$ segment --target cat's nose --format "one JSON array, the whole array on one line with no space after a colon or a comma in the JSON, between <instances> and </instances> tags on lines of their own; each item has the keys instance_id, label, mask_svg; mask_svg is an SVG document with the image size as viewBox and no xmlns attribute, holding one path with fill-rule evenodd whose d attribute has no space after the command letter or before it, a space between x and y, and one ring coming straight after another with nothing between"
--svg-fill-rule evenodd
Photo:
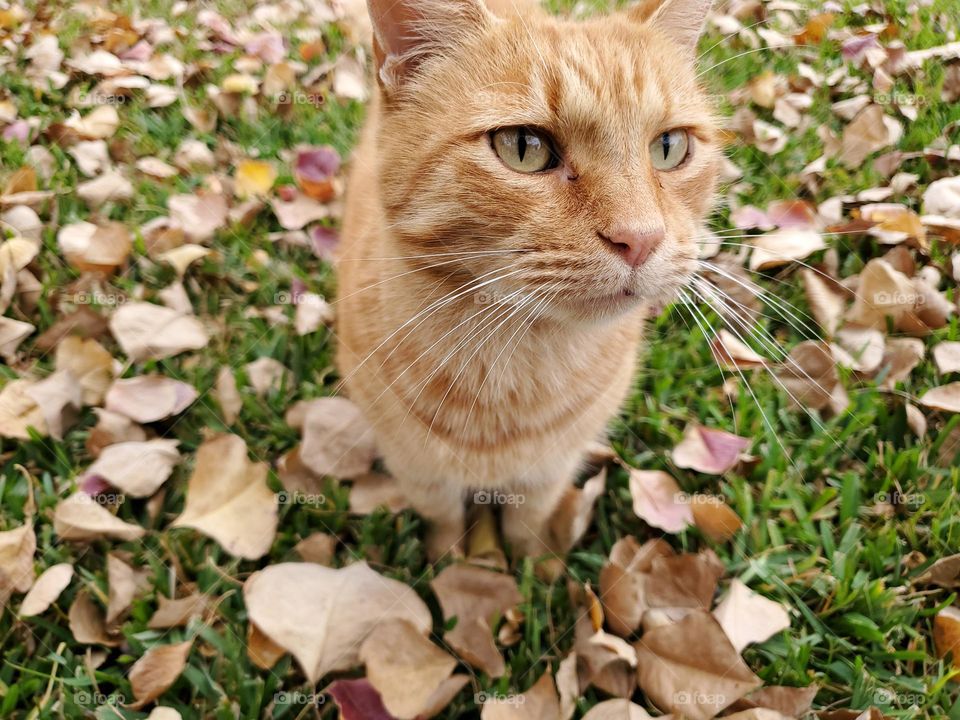
<instances>
[{"instance_id":1,"label":"cat's nose","mask_svg":"<svg viewBox=\"0 0 960 720\"><path fill-rule=\"evenodd\" d=\"M643 264L662 242L664 237L664 229L660 227L653 229L639 229L635 227L623 226L613 228L607 233L598 232L599 236L613 247L631 267L637 267Z\"/></svg>"}]
</instances>

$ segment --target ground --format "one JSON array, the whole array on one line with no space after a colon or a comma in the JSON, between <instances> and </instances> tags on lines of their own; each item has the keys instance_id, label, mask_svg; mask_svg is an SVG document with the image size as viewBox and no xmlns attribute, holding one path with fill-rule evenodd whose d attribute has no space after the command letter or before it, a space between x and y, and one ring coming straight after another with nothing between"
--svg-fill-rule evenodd
<instances>
[{"instance_id":1,"label":"ground","mask_svg":"<svg viewBox=\"0 0 960 720\"><path fill-rule=\"evenodd\" d=\"M751 370L726 399L721 387L731 374L717 367L706 334L678 304L654 319L634 393L611 432L612 445L628 466L669 471L685 491L721 494L745 524L730 542L712 545L694 528L668 538L680 550L714 546L728 573L792 609L791 630L744 652L747 663L767 684L820 685L815 708L878 706L895 718L960 718L957 671L935 656L932 640L933 615L956 600L953 593L913 585L918 568L960 549L960 414L929 412L927 435L917 438L907 427L904 402L943 382L928 359L893 391L843 370L851 404L832 418L795 410L770 374ZM138 542L62 543L52 529L51 514L92 460L84 442L97 419L89 407L61 441L1 439L0 530L24 524L29 487L36 497L36 572L63 561L75 565L76 578L48 613L21 622L10 605L0 618L0 717L87 717L144 717L109 701L133 696L127 676L131 664L155 643L197 638L185 671L161 699L186 717L336 717L332 701L315 708L302 701L314 692L288 654L269 673L252 665L246 653L247 620L241 587L248 574L271 563L294 559L293 545L316 530L339 537L335 565L362 556L379 572L414 587L440 618L429 584L438 572L425 561L423 524L413 512L348 515L348 484L327 483L325 505L280 505L279 530L267 557L242 561L200 533L168 526L183 509L191 459L177 466L156 508L128 499L118 514L150 531ZM158 371L196 387L200 397L184 414L154 426L164 436L178 439L188 459L209 433L232 432L245 439L252 457L273 464L300 439L283 414L296 401L331 394L338 378L332 361L335 338L325 329L298 337L292 326L250 311L280 305L287 318L294 312L283 300L295 285L332 299L336 284L329 264L310 250L269 239L280 226L265 210L249 225L233 224L217 233L212 254L191 267L184 283L195 312L217 325L208 346L195 352L124 365L126 376ZM232 143L246 156L278 161L277 186L294 182L281 152L298 145L331 145L347 159L364 114L363 103L327 92L325 103L294 102L283 120L265 100L254 115L222 115L212 131L197 130L184 116L181 102L153 110L136 91L118 107L121 123L113 139L129 157L170 156L185 137L195 137L213 149ZM888 183L869 160L851 169L831 159L814 194L798 174L824 152L817 128L843 129L828 88L815 89L805 130L788 130L785 148L772 155L733 137L726 152L743 173L739 202L764 208L770 201L803 197L815 203ZM508 672L496 681L478 673L439 717L473 716L477 692L521 693L570 651L575 614L565 582L542 583L529 560L516 568L524 619L519 642L504 650ZM91 217L91 210L72 190L85 179L63 149L43 138L57 160L55 174L41 186L58 191L52 212L44 214L43 248L31 266L43 289L17 366L0 365L0 384L30 370L41 376L53 369L53 356L34 344L61 314L60 303L82 273L64 260L57 241L58 227ZM701 43L704 78L728 116L737 108L727 95L765 71L795 77L801 60L823 75L844 65L838 42L827 36L806 46L755 51L711 26ZM122 627L124 643L93 671L84 666L87 647L73 640L66 611L81 586L105 599L107 551L126 550L130 564L147 569L147 591L137 596ZM643 539L661 535L634 514L625 470L616 467L597 503L594 522L566 560L570 579L594 584L614 542L627 534ZM884 16L839 2L834 29L887 22L912 51L954 41L960 26L953 0L913 4L886 0ZM888 95L902 94L917 111L896 147L909 152L931 147L960 116L960 104L942 100L946 65L933 59L918 82L900 75ZM675 467L670 453L691 421L750 437L756 461L715 477ZM135 175L133 198L104 206L103 213L133 229L164 212L168 195L195 192L205 178L183 173L165 182ZM14 100L21 118L39 118L41 129L70 116L66 90L36 91L16 53L0 77L0 94ZM218 599L214 618L169 631L147 629L158 595L169 595L173 576ZM242 51L200 43L188 30L170 50L185 62L205 63L203 77L185 85L186 98L199 102L209 85L220 85ZM148 296L177 278L174 269L161 263L136 261L147 251L138 237L129 269L110 280L111 293ZM884 252L875 239L860 234L827 236L847 277ZM902 169L919 175L917 186L889 198L918 210L923 187L957 170L957 164L923 157L906 161ZM284 385L259 398L247 384L244 365L268 356L291 370ZM223 365L235 369L244 404L235 423L227 424L210 392ZM81 12L46 7L66 56L93 33ZM756 275L761 285L803 311L808 307L795 265ZM775 316L760 321L784 350L813 335ZM310 65L337 58L347 45L340 24L320 24L325 54ZM27 162L26 144L10 138L0 144L4 177ZM922 339L928 348L960 337L957 315ZM950 244L932 238L930 263L949 268ZM730 232L729 207L720 202L710 226ZM229 21L249 14L239 2L218 8ZM139 11L142 17L171 18L163 2ZM577 705L582 714L604 696L590 689ZM910 498L888 513L876 507L895 495ZM175 22L188 29L200 6L191 6ZM289 703L275 703L277 692L302 693ZM96 79L83 76L70 84L92 89ZM138 4L121 2L114 10L133 12ZM946 282L947 293L956 303L957 283ZM705 321L718 328L718 317L706 310ZM121 358L110 336L101 341ZM273 469L267 482L282 489ZM769 121L769 109L752 109Z\"/></svg>"}]
</instances>

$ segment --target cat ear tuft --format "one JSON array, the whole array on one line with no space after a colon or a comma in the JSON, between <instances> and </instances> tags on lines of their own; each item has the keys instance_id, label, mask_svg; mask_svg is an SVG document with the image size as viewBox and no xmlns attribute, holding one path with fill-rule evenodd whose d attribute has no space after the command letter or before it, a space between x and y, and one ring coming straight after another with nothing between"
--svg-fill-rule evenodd
<instances>
[{"instance_id":1,"label":"cat ear tuft","mask_svg":"<svg viewBox=\"0 0 960 720\"><path fill-rule=\"evenodd\" d=\"M452 49L485 29L493 18L480 0L367 0L373 28L373 47L379 83L388 93L400 87L416 70L425 59Z\"/></svg>"},{"instance_id":2,"label":"cat ear tuft","mask_svg":"<svg viewBox=\"0 0 960 720\"><path fill-rule=\"evenodd\" d=\"M632 19L643 22L659 30L693 53L695 52L697 43L713 0L643 0L631 9L629 13Z\"/></svg>"}]
</instances>

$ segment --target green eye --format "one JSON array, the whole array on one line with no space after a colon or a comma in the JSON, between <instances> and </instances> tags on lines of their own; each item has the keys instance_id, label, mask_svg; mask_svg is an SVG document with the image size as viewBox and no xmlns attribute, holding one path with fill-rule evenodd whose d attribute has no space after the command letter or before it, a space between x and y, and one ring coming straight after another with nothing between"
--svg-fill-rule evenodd
<instances>
[{"instance_id":1,"label":"green eye","mask_svg":"<svg viewBox=\"0 0 960 720\"><path fill-rule=\"evenodd\" d=\"M535 173L550 169L557 165L557 160L549 139L543 133L524 127L509 127L494 131L492 135L492 145L495 152L508 167L518 172L527 173Z\"/></svg>"},{"instance_id":2,"label":"green eye","mask_svg":"<svg viewBox=\"0 0 960 720\"><path fill-rule=\"evenodd\" d=\"M689 149L689 142L687 130L682 129L674 129L660 134L649 146L650 153L653 166L659 170L670 170L676 168L686 159Z\"/></svg>"}]
</instances>

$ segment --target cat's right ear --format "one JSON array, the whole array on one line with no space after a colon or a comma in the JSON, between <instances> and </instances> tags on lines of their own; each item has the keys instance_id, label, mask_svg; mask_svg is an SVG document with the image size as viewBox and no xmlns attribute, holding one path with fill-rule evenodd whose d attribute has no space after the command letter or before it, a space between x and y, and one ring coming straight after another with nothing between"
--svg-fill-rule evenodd
<instances>
[{"instance_id":1,"label":"cat's right ear","mask_svg":"<svg viewBox=\"0 0 960 720\"><path fill-rule=\"evenodd\" d=\"M628 15L632 20L650 25L674 40L678 45L691 54L695 54L697 42L702 31L707 14L714 0L641 0L627 11Z\"/></svg>"},{"instance_id":2,"label":"cat's right ear","mask_svg":"<svg viewBox=\"0 0 960 720\"><path fill-rule=\"evenodd\" d=\"M373 49L379 83L387 94L394 92L413 76L421 64L429 57L443 54L485 30L494 19L481 0L367 0L373 28Z\"/></svg>"}]
</instances>

